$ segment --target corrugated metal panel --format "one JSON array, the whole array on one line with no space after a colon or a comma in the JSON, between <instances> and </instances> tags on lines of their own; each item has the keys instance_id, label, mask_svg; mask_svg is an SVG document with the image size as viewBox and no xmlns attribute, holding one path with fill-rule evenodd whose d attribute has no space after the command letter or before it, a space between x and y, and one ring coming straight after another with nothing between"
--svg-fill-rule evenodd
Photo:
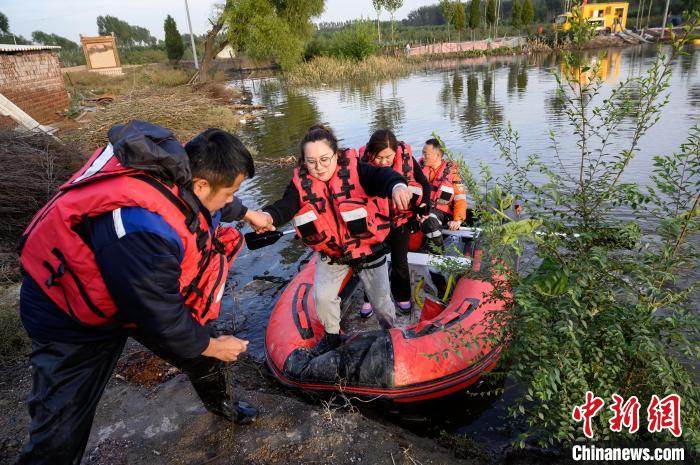
<instances>
[{"instance_id":1,"label":"corrugated metal panel","mask_svg":"<svg viewBox=\"0 0 700 465\"><path fill-rule=\"evenodd\" d=\"M30 51L53 50L57 50L61 48L60 46L55 46L33 45L24 45L4 44L0 44L0 52L17 52Z\"/></svg>"}]
</instances>

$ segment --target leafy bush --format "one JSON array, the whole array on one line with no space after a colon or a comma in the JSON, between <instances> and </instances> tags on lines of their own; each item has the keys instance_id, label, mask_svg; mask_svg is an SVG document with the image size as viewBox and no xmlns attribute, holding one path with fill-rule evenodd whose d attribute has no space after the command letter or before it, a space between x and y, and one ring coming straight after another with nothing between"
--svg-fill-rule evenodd
<instances>
[{"instance_id":1,"label":"leafy bush","mask_svg":"<svg viewBox=\"0 0 700 465\"><path fill-rule=\"evenodd\" d=\"M691 127L687 141L673 154L654 157L654 171L648 184L622 182L624 173L639 150L639 142L658 119L668 100L666 95L675 57L681 52L686 39L676 39L671 56L659 55L649 71L621 82L608 97L599 96L602 83L595 65L585 59L581 49L592 32L584 21L573 28L572 51L564 53L563 78L557 74L559 95L577 143L578 163L574 166L561 160L555 134L550 132L554 161L534 155L521 157L518 133L511 127L492 126L492 133L508 174L495 179L486 165L481 168L479 177L465 166L461 170L483 229L482 238L495 274L481 272L475 275L492 283L496 290L488 297L506 301L506 311L493 312L484 323L491 331L486 338L504 345L504 357L512 363L512 374L525 392L510 414L525 417L530 428L521 435L520 445L536 440L543 446L584 441L581 425L571 420L574 407L583 404L587 390L604 399L606 407L593 418L595 440L683 441L690 452L700 453L700 391L695 378L700 355L700 316L692 303L700 284L691 274L700 266L698 242L700 227L700 126ZM682 438L677 439L668 432L651 434L644 431L645 410L653 394L662 397L675 393L682 398ZM610 432L612 394L617 393L625 399L636 395L643 408L640 414L641 429L635 435ZM631 212L637 220L620 219L619 209ZM610 146L612 138L627 145L621 151ZM654 226L642 232L638 225L652 219ZM686 32L699 24L696 18ZM524 219L516 204L523 205ZM581 79L583 72L593 77Z\"/></svg>"},{"instance_id":2,"label":"leafy bush","mask_svg":"<svg viewBox=\"0 0 700 465\"><path fill-rule=\"evenodd\" d=\"M362 60L375 53L377 49L376 38L371 21L357 21L351 26L347 27L333 36L330 43L328 54L332 56L344 58L352 58L358 60Z\"/></svg>"},{"instance_id":3,"label":"leafy bush","mask_svg":"<svg viewBox=\"0 0 700 465\"><path fill-rule=\"evenodd\" d=\"M139 64L162 63L168 63L168 58L166 52L161 48L152 47L146 48L135 48L137 47L121 52L121 60L122 64Z\"/></svg>"}]
</instances>

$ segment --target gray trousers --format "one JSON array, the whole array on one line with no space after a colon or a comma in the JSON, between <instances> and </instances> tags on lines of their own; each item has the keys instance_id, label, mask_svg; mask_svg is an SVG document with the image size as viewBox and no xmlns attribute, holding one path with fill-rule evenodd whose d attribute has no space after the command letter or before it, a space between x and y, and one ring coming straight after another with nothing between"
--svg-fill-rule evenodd
<instances>
[{"instance_id":1,"label":"gray trousers","mask_svg":"<svg viewBox=\"0 0 700 465\"><path fill-rule=\"evenodd\" d=\"M324 327L326 332L332 334L338 334L340 329L341 311L340 306L341 300L338 295L344 279L351 270L349 265L331 264L328 259L321 256L317 261L314 278L313 297L317 315ZM359 277L363 284L367 297L373 308L380 324L384 329L393 328L395 320L395 308L390 296L390 285L386 257L382 257L372 262L363 265L363 269L358 270ZM383 260L384 264L372 267Z\"/></svg>"}]
</instances>

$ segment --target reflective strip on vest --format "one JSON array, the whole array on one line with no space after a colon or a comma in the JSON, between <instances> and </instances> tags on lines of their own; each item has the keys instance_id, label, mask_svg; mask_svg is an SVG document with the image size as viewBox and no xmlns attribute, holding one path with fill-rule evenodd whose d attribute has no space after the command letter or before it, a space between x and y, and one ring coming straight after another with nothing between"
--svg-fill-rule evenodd
<instances>
[{"instance_id":1,"label":"reflective strip on vest","mask_svg":"<svg viewBox=\"0 0 700 465\"><path fill-rule=\"evenodd\" d=\"M423 191L421 187L413 185L409 185L409 189L412 193L413 194L420 196L420 194L421 196Z\"/></svg>"},{"instance_id":2,"label":"reflective strip on vest","mask_svg":"<svg viewBox=\"0 0 700 465\"><path fill-rule=\"evenodd\" d=\"M224 281L221 286L220 291L219 291L215 300L216 303L219 303L221 300L223 296L225 288L225 281Z\"/></svg>"},{"instance_id":3,"label":"reflective strip on vest","mask_svg":"<svg viewBox=\"0 0 700 465\"><path fill-rule=\"evenodd\" d=\"M462 200L466 200L467 197L466 194L458 194L460 195L456 195L454 198L455 201Z\"/></svg>"},{"instance_id":4,"label":"reflective strip on vest","mask_svg":"<svg viewBox=\"0 0 700 465\"><path fill-rule=\"evenodd\" d=\"M318 218L314 211L309 211L305 213L294 217L293 216L292 223L295 228L296 228L317 220Z\"/></svg>"},{"instance_id":5,"label":"reflective strip on vest","mask_svg":"<svg viewBox=\"0 0 700 465\"><path fill-rule=\"evenodd\" d=\"M73 184L77 183L87 178L92 176L101 170L113 156L114 152L112 144L110 142L105 148L101 154L97 157L86 171L81 175L71 182Z\"/></svg>"},{"instance_id":6,"label":"reflective strip on vest","mask_svg":"<svg viewBox=\"0 0 700 465\"><path fill-rule=\"evenodd\" d=\"M118 238L123 238L126 234L121 214L121 208L117 208L119 209L113 210L112 215L114 223L115 231Z\"/></svg>"},{"instance_id":7,"label":"reflective strip on vest","mask_svg":"<svg viewBox=\"0 0 700 465\"><path fill-rule=\"evenodd\" d=\"M364 218L368 216L366 209L362 207L353 210L340 212L343 221L347 223Z\"/></svg>"},{"instance_id":8,"label":"reflective strip on vest","mask_svg":"<svg viewBox=\"0 0 700 465\"><path fill-rule=\"evenodd\" d=\"M425 236L429 238L434 238L439 237L442 235L441 231L437 230L438 231L430 232L426 233Z\"/></svg>"},{"instance_id":9,"label":"reflective strip on vest","mask_svg":"<svg viewBox=\"0 0 700 465\"><path fill-rule=\"evenodd\" d=\"M451 187L443 185L441 185L440 188L441 191L446 192L450 194L454 194L454 189Z\"/></svg>"}]
</instances>

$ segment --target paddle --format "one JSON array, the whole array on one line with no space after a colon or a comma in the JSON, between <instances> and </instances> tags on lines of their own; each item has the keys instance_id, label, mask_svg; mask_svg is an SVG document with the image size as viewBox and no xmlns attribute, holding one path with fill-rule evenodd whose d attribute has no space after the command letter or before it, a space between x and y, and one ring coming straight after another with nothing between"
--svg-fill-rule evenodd
<instances>
[{"instance_id":1,"label":"paddle","mask_svg":"<svg viewBox=\"0 0 700 465\"><path fill-rule=\"evenodd\" d=\"M277 231L279 230L265 232L260 234L253 232L245 233L244 238L247 246L249 250L254 250L274 244L285 235L296 232L295 228L284 231Z\"/></svg>"}]
</instances>

